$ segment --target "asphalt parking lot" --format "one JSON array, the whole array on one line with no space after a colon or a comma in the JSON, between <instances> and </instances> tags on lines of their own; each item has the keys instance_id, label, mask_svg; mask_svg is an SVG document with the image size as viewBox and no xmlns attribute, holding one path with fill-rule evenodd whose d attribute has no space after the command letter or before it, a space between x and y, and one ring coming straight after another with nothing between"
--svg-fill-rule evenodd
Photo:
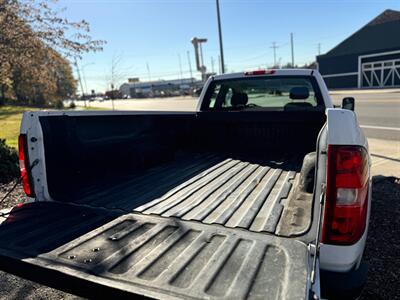
<instances>
[{"instance_id":1,"label":"asphalt parking lot","mask_svg":"<svg viewBox=\"0 0 400 300\"><path fill-rule=\"evenodd\" d=\"M335 104L340 104L341 99L345 96L354 96L356 100L356 110L360 124L363 128L369 140L372 161L373 189L373 198L371 218L368 239L364 257L369 265L369 276L367 285L360 299L399 299L400 283L398 279L400 244L398 237L400 230L400 140L400 93L395 91L360 93L352 91L331 93ZM0 271L0 299L78 299L78 297L55 290ZM121 100L114 101L115 108L119 110L170 110L191 111L195 109L197 99L180 97L169 99ZM17 204L22 197L23 192L19 189L12 196L0 209ZM111 109L110 101L90 102L90 106ZM4 194L11 185L0 187L0 196Z\"/></svg>"}]
</instances>

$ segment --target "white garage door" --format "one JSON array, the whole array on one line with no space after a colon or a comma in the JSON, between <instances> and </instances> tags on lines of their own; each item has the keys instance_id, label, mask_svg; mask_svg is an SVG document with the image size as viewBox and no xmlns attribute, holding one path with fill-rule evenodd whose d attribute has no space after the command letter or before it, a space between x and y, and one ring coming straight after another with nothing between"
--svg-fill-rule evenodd
<instances>
[{"instance_id":1,"label":"white garage door","mask_svg":"<svg viewBox=\"0 0 400 300\"><path fill-rule=\"evenodd\" d=\"M362 87L400 87L400 59L393 60L378 61L362 63Z\"/></svg>"}]
</instances>

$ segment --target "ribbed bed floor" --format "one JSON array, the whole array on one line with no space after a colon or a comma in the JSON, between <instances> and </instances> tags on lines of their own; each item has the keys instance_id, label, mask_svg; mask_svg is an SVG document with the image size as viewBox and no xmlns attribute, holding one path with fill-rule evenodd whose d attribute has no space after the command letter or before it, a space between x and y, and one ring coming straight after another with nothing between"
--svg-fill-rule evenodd
<instances>
[{"instance_id":1,"label":"ribbed bed floor","mask_svg":"<svg viewBox=\"0 0 400 300\"><path fill-rule=\"evenodd\" d=\"M89 298L130 299L143 298L134 294L160 299L307 299L308 259L307 245L296 240L241 230L212 226L190 221L131 213L119 215L109 210L81 207L53 202L34 202L12 210L6 218L0 218L0 268L18 275Z\"/></svg>"},{"instance_id":2,"label":"ribbed bed floor","mask_svg":"<svg viewBox=\"0 0 400 300\"><path fill-rule=\"evenodd\" d=\"M86 197L80 199L80 203L92 206L111 208L177 218L198 221L208 224L221 224L227 227L238 227L258 232L264 231L274 233L276 229L301 166L302 157L291 157L272 161L261 158L257 160L244 158L226 157L215 155L185 154L179 156L172 162L165 163L156 167L120 180L101 187L95 186L85 191Z\"/></svg>"}]
</instances>

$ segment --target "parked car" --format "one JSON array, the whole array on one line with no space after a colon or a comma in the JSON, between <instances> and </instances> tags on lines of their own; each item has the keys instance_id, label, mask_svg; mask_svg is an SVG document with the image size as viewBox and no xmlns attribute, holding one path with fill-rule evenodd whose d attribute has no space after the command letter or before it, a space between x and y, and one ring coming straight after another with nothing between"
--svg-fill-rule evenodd
<instances>
[{"instance_id":1,"label":"parked car","mask_svg":"<svg viewBox=\"0 0 400 300\"><path fill-rule=\"evenodd\" d=\"M367 234L371 197L370 163L367 140L358 124L354 110L354 99L346 99L343 108L334 108L321 74L314 70L258 70L250 72L211 76L202 90L196 112L56 111L37 111L24 113L19 140L19 156L24 189L31 202L4 212L0 232L0 266L3 270L86 297L131 297L135 294L153 298L183 299L292 299L347 298L357 297L365 281L366 271L362 258Z\"/></svg>"}]
</instances>

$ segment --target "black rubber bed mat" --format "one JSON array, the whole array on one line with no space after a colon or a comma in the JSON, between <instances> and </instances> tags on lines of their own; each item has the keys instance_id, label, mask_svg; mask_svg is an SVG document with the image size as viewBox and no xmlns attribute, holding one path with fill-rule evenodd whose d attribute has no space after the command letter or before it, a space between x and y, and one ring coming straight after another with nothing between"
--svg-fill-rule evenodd
<instances>
[{"instance_id":1,"label":"black rubber bed mat","mask_svg":"<svg viewBox=\"0 0 400 300\"><path fill-rule=\"evenodd\" d=\"M0 266L3 270L74 293L88 297L131 297L136 294L154 298L173 299L305 299L307 295L308 261L308 254L306 245L296 240L278 237L263 233L256 233L241 229L233 229L218 225L208 225L197 222L131 213L123 215L100 209L89 209L76 206L51 203L33 203L14 210L3 218L0 227Z\"/></svg>"},{"instance_id":2,"label":"black rubber bed mat","mask_svg":"<svg viewBox=\"0 0 400 300\"><path fill-rule=\"evenodd\" d=\"M100 186L94 186L83 192L86 196L81 198L77 203L98 207L120 209L125 212L137 211L146 214L157 215L197 221L207 224L219 224L233 228L243 228L256 232L263 232L276 233L287 236L304 232L310 224L311 218L312 195L289 197L298 178L303 157L286 157L273 160L264 158L225 157L211 154L207 155L186 155L180 158L148 170L142 173ZM280 220L283 225L279 227Z\"/></svg>"}]
</instances>

